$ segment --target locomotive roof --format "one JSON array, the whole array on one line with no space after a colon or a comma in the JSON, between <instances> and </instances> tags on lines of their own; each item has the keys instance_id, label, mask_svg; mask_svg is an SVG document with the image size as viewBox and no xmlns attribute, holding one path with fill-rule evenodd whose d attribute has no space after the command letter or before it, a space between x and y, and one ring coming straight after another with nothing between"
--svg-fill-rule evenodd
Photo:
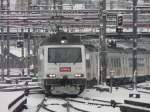
<instances>
[{"instance_id":1,"label":"locomotive roof","mask_svg":"<svg viewBox=\"0 0 150 112\"><path fill-rule=\"evenodd\" d=\"M76 36L72 35L74 34L63 32L59 32L57 33L52 35L48 38L44 39L44 40L41 44L41 46L46 45L64 45L64 44L61 43L62 38L63 39L67 40L67 43L65 45L77 45L81 45L81 42L80 37Z\"/></svg>"}]
</instances>

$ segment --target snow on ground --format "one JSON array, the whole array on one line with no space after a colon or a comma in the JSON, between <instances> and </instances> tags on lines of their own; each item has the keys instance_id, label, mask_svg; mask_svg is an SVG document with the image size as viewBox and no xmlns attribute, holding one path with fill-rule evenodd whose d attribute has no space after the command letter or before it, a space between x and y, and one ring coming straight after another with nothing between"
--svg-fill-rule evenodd
<instances>
[{"instance_id":1,"label":"snow on ground","mask_svg":"<svg viewBox=\"0 0 150 112\"><path fill-rule=\"evenodd\" d=\"M120 112L120 109L119 108L115 108L108 106L110 107L106 106L99 106L99 107L95 105L87 105L79 103L71 103L72 105L78 108L91 112Z\"/></svg>"},{"instance_id":2,"label":"snow on ground","mask_svg":"<svg viewBox=\"0 0 150 112\"><path fill-rule=\"evenodd\" d=\"M20 68L11 68L10 70L10 74L13 75L20 75L18 74L22 72L22 69ZM4 74L7 74L7 69L5 69L4 72ZM0 68L0 72L1 74L1 70ZM25 70L26 70L26 69L25 68Z\"/></svg>"},{"instance_id":3,"label":"snow on ground","mask_svg":"<svg viewBox=\"0 0 150 112\"><path fill-rule=\"evenodd\" d=\"M129 89L122 88L116 89L114 87L112 93L108 92L102 92L98 91L95 89L87 89L79 96L83 97L87 97L87 98L100 100L109 101L114 100L119 103L124 103L124 100L127 99L137 101L145 102L150 103L149 100L150 99L150 95L149 94L141 93L140 92L141 98L139 99L133 98L129 98L129 93L137 93L137 91L127 90ZM119 107L114 108L109 106L100 106L100 107L93 105L88 105L75 102L71 102L71 104L75 107L85 110L92 112L120 112L120 111ZM65 112L65 109L61 107L58 105L52 105L47 107L51 108L50 109L60 112ZM57 103L61 104L60 102L56 101L53 99L52 98L50 103L49 101L49 104L53 103ZM24 112L32 112L27 110ZM82 101L83 99L82 100L76 99L77 100ZM32 98L34 97L29 96ZM75 112L74 110L73 112Z\"/></svg>"},{"instance_id":4,"label":"snow on ground","mask_svg":"<svg viewBox=\"0 0 150 112\"><path fill-rule=\"evenodd\" d=\"M144 87L145 88L149 87L150 89L150 81L146 81L146 82L138 84L137 86L140 87Z\"/></svg>"},{"instance_id":5,"label":"snow on ground","mask_svg":"<svg viewBox=\"0 0 150 112\"><path fill-rule=\"evenodd\" d=\"M24 91L26 88L31 89L35 88L36 91L36 87L38 89L39 88L40 90L39 83L37 82L28 82L28 86L26 85L26 81L21 81L23 82L19 82L18 84L13 83L11 84L0 84L0 91L5 91L9 90L12 91L10 90L14 91L13 90L15 91L16 89L22 91L20 90Z\"/></svg>"},{"instance_id":6,"label":"snow on ground","mask_svg":"<svg viewBox=\"0 0 150 112\"><path fill-rule=\"evenodd\" d=\"M72 103L70 104L77 108L85 110L91 112L120 112L120 110L117 106L117 108L110 107L100 106L99 107L98 109L96 105L88 105L80 103L73 102L69 102ZM58 112L66 112L67 110L66 108L61 105L67 103L64 100L55 98L51 98L44 104L48 105L47 107L52 110ZM35 95L30 95L28 98L28 105L27 103L28 109L23 111L24 112L33 112L38 108L36 108L38 104L40 104L41 101L43 97L43 95L33 94ZM72 108L70 108L70 112L80 112ZM44 112L44 109L41 109L40 112Z\"/></svg>"},{"instance_id":7,"label":"snow on ground","mask_svg":"<svg viewBox=\"0 0 150 112\"><path fill-rule=\"evenodd\" d=\"M66 108L62 106L61 105L66 103L67 102L61 99L57 99L53 98L54 99L49 98L51 99L49 100L44 104L47 104L49 108L57 112L66 112ZM52 104L52 105L51 106L51 104Z\"/></svg>"},{"instance_id":8,"label":"snow on ground","mask_svg":"<svg viewBox=\"0 0 150 112\"><path fill-rule=\"evenodd\" d=\"M93 99L97 99L107 101L114 100L114 99L119 102L122 103L123 103L125 97L126 99L128 96L128 92L130 91L120 88L119 90L115 90L113 87L113 93L106 92L102 92L98 91L95 89L88 89L84 91L81 95L83 97L87 97Z\"/></svg>"},{"instance_id":9,"label":"snow on ground","mask_svg":"<svg viewBox=\"0 0 150 112\"><path fill-rule=\"evenodd\" d=\"M108 92L101 92L95 89L87 89L79 96L86 98L101 100L108 101L114 100L119 103L124 103L124 100L127 99L141 102L150 103L149 98L150 100L150 94L140 92L136 92L139 91L145 90L137 87L137 91L127 89L120 87L118 88L120 89L115 89L113 86L112 93ZM86 110L90 112L120 112L120 111L119 107L114 108L110 106L91 105L85 103L81 103L70 101L69 101L73 106L81 109ZM39 105L43 98L43 95L41 94L32 94L28 96L28 100L27 103L28 109L23 111L24 112L32 112L36 110L37 109L37 105ZM0 98L2 99L0 102L2 105L0 105L0 110L3 109L3 110L7 108L9 102L11 101L22 92L4 92L0 92ZM48 103L48 108L58 112L66 112L66 108L61 105L65 103L66 102L61 99L50 98L46 103L47 105ZM129 93L139 93L141 96L141 98L129 98ZM78 98L74 99L80 101L94 102L93 100L88 100L80 98ZM144 85L147 86L150 84L150 82L146 82L138 85L142 85L144 88ZM72 112L76 112L76 110L71 108L70 108ZM101 102L97 102L95 101L96 104L97 103L101 104ZM5 103L3 103L2 104L3 100L5 100ZM42 112L44 112L44 110L39 111ZM150 90L146 90L149 92L150 93ZM7 111L2 111L5 112Z\"/></svg>"},{"instance_id":10,"label":"snow on ground","mask_svg":"<svg viewBox=\"0 0 150 112\"><path fill-rule=\"evenodd\" d=\"M22 72L23 68L10 68L10 75L17 75L22 74ZM28 71L27 73L27 68L24 68L24 75L27 75ZM7 73L7 69L5 69L4 72L5 76ZM0 70L0 77L1 75L1 68ZM30 75L32 75L34 74L30 72Z\"/></svg>"},{"instance_id":11,"label":"snow on ground","mask_svg":"<svg viewBox=\"0 0 150 112\"><path fill-rule=\"evenodd\" d=\"M133 98L129 98L129 93L138 93L138 92L122 88L119 88L117 91L114 87L113 89L113 92L112 93L106 92L100 92L95 89L91 89L85 90L86 91L82 93L81 96L83 97L87 97L93 99L97 99L107 101L115 100L115 101L120 103L124 103L124 99L132 99L144 102L149 102L150 104L149 98L150 100L150 95L145 93L139 93L141 94L141 98L139 99Z\"/></svg>"},{"instance_id":12,"label":"snow on ground","mask_svg":"<svg viewBox=\"0 0 150 112\"><path fill-rule=\"evenodd\" d=\"M3 112L10 112L8 110L8 106L12 101L24 93L22 92L0 92L0 111Z\"/></svg>"},{"instance_id":13,"label":"snow on ground","mask_svg":"<svg viewBox=\"0 0 150 112\"><path fill-rule=\"evenodd\" d=\"M15 47L17 46L10 46L10 53L11 53L16 56L18 57L22 57L22 49L20 48ZM27 48L24 48L24 55L26 58L27 54ZM32 50L30 50L30 54L33 54ZM0 50L0 55L1 53L1 48Z\"/></svg>"},{"instance_id":14,"label":"snow on ground","mask_svg":"<svg viewBox=\"0 0 150 112\"><path fill-rule=\"evenodd\" d=\"M35 94L33 95L29 95L27 101L27 105L28 109L23 111L24 112L35 112L37 108L36 109L37 105L39 105L41 101L42 100L44 95L39 94Z\"/></svg>"}]
</instances>

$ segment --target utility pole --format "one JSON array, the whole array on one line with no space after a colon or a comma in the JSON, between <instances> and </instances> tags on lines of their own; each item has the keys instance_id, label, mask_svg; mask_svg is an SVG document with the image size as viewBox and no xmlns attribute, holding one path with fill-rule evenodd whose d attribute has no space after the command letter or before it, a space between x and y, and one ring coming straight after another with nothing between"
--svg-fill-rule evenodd
<instances>
[{"instance_id":1,"label":"utility pole","mask_svg":"<svg viewBox=\"0 0 150 112\"><path fill-rule=\"evenodd\" d=\"M100 63L101 59L101 45L103 36L102 32L103 28L101 21L102 23L102 8L101 1L99 0L99 25L100 23L99 28L99 41L98 54L98 81L97 82L99 86L100 82L102 83L102 75L101 70L102 72L101 67L101 61Z\"/></svg>"},{"instance_id":2,"label":"utility pole","mask_svg":"<svg viewBox=\"0 0 150 112\"><path fill-rule=\"evenodd\" d=\"M98 56L99 60L99 71L100 77L99 75L101 83L101 84L106 81L107 69L107 60L106 47L106 43L105 39L106 35L106 0L100 0L99 3L100 1L99 19L100 24L99 33L99 48L100 46L99 51L99 58Z\"/></svg>"},{"instance_id":3,"label":"utility pole","mask_svg":"<svg viewBox=\"0 0 150 112\"><path fill-rule=\"evenodd\" d=\"M46 0L45 3L47 5L49 5L49 0ZM49 10L49 6L47 6L46 5L45 10Z\"/></svg>"},{"instance_id":4,"label":"utility pole","mask_svg":"<svg viewBox=\"0 0 150 112\"><path fill-rule=\"evenodd\" d=\"M55 11L55 15L53 16L58 17L59 20L59 24L55 24L56 28L56 32L59 32L60 30L61 25L62 21L62 4L63 4L62 0L53 0L53 8ZM58 12L57 10L58 8Z\"/></svg>"},{"instance_id":5,"label":"utility pole","mask_svg":"<svg viewBox=\"0 0 150 112\"><path fill-rule=\"evenodd\" d=\"M58 8L60 15L59 13L60 19L58 27L59 28L58 31L60 31L62 27L61 23L62 25L62 14L63 6L62 8L63 3L62 0L59 0L58 5L59 5Z\"/></svg>"},{"instance_id":6,"label":"utility pole","mask_svg":"<svg viewBox=\"0 0 150 112\"><path fill-rule=\"evenodd\" d=\"M30 54L30 35L31 37L30 32L30 28L28 28L28 32L27 45L27 50L28 54L27 58L28 56L27 61L27 68L28 76L30 76L30 63L31 59Z\"/></svg>"},{"instance_id":7,"label":"utility pole","mask_svg":"<svg viewBox=\"0 0 150 112\"><path fill-rule=\"evenodd\" d=\"M21 39L23 43L23 46L21 47L22 59L22 76L24 76L24 63L25 65L24 60L24 30L25 29L21 28Z\"/></svg>"},{"instance_id":8,"label":"utility pole","mask_svg":"<svg viewBox=\"0 0 150 112\"><path fill-rule=\"evenodd\" d=\"M31 37L30 32L30 28L28 28L28 32L27 45L27 55L28 53L27 58L27 72L28 74L26 75L30 76L30 63L31 59L30 54L30 35ZM28 11L31 11L30 10L30 4L31 6L30 0L28 0ZM30 12L28 12L27 16L28 15L30 15Z\"/></svg>"},{"instance_id":9,"label":"utility pole","mask_svg":"<svg viewBox=\"0 0 150 112\"><path fill-rule=\"evenodd\" d=\"M59 0L58 3L58 8L61 12L63 8L62 5L63 4L62 0Z\"/></svg>"},{"instance_id":10,"label":"utility pole","mask_svg":"<svg viewBox=\"0 0 150 112\"><path fill-rule=\"evenodd\" d=\"M4 73L5 63L4 65L5 61L4 48L4 36L3 32L4 34L3 27L1 27L1 32L2 36L1 39L2 37L1 42L1 71L2 81L4 81Z\"/></svg>"},{"instance_id":11,"label":"utility pole","mask_svg":"<svg viewBox=\"0 0 150 112\"><path fill-rule=\"evenodd\" d=\"M56 7L56 0L53 0L53 8L55 11Z\"/></svg>"},{"instance_id":12,"label":"utility pole","mask_svg":"<svg viewBox=\"0 0 150 112\"><path fill-rule=\"evenodd\" d=\"M137 70L137 8L136 10L137 6L137 1L139 0L133 0L133 36L134 34L133 41L133 75L134 89L135 89L136 80Z\"/></svg>"},{"instance_id":13,"label":"utility pole","mask_svg":"<svg viewBox=\"0 0 150 112\"><path fill-rule=\"evenodd\" d=\"M7 54L6 52L7 56L7 75L9 78L10 72L10 61L9 59L10 47L9 39L10 35L9 37L10 29L9 24L9 20L7 22ZM7 0L7 15L9 15L10 7L10 0ZM7 18L9 19L9 17Z\"/></svg>"},{"instance_id":14,"label":"utility pole","mask_svg":"<svg viewBox=\"0 0 150 112\"><path fill-rule=\"evenodd\" d=\"M2 37L1 42L1 71L2 81L4 81L4 71L5 65L4 64L5 60L4 62L5 58L4 53L4 33L3 35L4 31L3 26L1 26L1 32L2 36L1 39ZM3 0L1 0L1 10L4 10L3 4ZM3 12L1 12L1 18L2 20L3 16L2 18ZM1 24L3 23L1 20Z\"/></svg>"},{"instance_id":15,"label":"utility pole","mask_svg":"<svg viewBox=\"0 0 150 112\"><path fill-rule=\"evenodd\" d=\"M37 60L37 47L38 47L36 43L38 42L36 42L38 38L36 40L36 37L39 37L34 35L33 37L33 47L34 45L33 52L33 67L34 71L32 72L34 72L34 76L36 76L36 68L37 70L36 66L37 68L37 62L36 64ZM37 33L37 29L35 28L34 27L33 32L35 35Z\"/></svg>"},{"instance_id":16,"label":"utility pole","mask_svg":"<svg viewBox=\"0 0 150 112\"><path fill-rule=\"evenodd\" d=\"M40 14L40 8L41 0L37 0L38 8Z\"/></svg>"}]
</instances>

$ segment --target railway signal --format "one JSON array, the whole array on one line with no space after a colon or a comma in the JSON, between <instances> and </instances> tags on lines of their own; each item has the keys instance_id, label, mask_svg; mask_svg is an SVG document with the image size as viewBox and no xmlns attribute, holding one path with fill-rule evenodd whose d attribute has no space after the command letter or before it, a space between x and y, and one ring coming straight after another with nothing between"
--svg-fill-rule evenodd
<instances>
[{"instance_id":1,"label":"railway signal","mask_svg":"<svg viewBox=\"0 0 150 112\"><path fill-rule=\"evenodd\" d=\"M108 43L107 47L110 48L116 48L117 46L117 44L115 40L109 40Z\"/></svg>"},{"instance_id":2,"label":"railway signal","mask_svg":"<svg viewBox=\"0 0 150 112\"><path fill-rule=\"evenodd\" d=\"M122 26L123 24L123 16L122 15L118 15L117 20L117 24L118 26Z\"/></svg>"},{"instance_id":3,"label":"railway signal","mask_svg":"<svg viewBox=\"0 0 150 112\"><path fill-rule=\"evenodd\" d=\"M123 33L123 27L116 27L116 32L119 33Z\"/></svg>"},{"instance_id":4,"label":"railway signal","mask_svg":"<svg viewBox=\"0 0 150 112\"><path fill-rule=\"evenodd\" d=\"M17 48L22 48L24 45L23 41L18 41L17 44Z\"/></svg>"},{"instance_id":5,"label":"railway signal","mask_svg":"<svg viewBox=\"0 0 150 112\"><path fill-rule=\"evenodd\" d=\"M122 33L123 31L123 16L122 15L118 15L117 18L117 23L116 32L118 33Z\"/></svg>"}]
</instances>

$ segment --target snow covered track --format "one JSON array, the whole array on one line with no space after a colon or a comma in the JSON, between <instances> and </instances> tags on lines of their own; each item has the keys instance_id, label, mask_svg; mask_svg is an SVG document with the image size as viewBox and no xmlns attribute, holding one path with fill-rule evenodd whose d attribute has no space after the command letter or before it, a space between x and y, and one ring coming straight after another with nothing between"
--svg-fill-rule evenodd
<instances>
[{"instance_id":1,"label":"snow covered track","mask_svg":"<svg viewBox=\"0 0 150 112\"><path fill-rule=\"evenodd\" d=\"M124 104L120 105L120 108L121 112L150 112L150 104L148 103L138 101L128 100L124 100Z\"/></svg>"},{"instance_id":2,"label":"snow covered track","mask_svg":"<svg viewBox=\"0 0 150 112\"><path fill-rule=\"evenodd\" d=\"M45 99L46 101L45 97L44 97L40 104L37 106L37 108L36 112L40 112L39 111L43 106Z\"/></svg>"},{"instance_id":3,"label":"snow covered track","mask_svg":"<svg viewBox=\"0 0 150 112\"><path fill-rule=\"evenodd\" d=\"M85 110L71 104L70 100L67 98L62 98L58 97L60 98L50 97L45 97L45 95L41 102L37 107L36 111L35 112L59 112L59 110L57 111L57 109L52 109L56 106L59 106L59 108L63 108L62 112L72 112L72 110L75 110L77 112L91 112L86 110ZM78 103L80 103L79 101Z\"/></svg>"},{"instance_id":4,"label":"snow covered track","mask_svg":"<svg viewBox=\"0 0 150 112\"><path fill-rule=\"evenodd\" d=\"M150 87L143 87L137 86L137 92L141 93L150 94ZM123 88L129 90L133 90L133 88L124 86L120 86Z\"/></svg>"},{"instance_id":5,"label":"snow covered track","mask_svg":"<svg viewBox=\"0 0 150 112\"><path fill-rule=\"evenodd\" d=\"M19 91L25 91L23 90L28 89L33 91L37 90L41 90L41 88L36 84L31 84L25 85L24 82L21 84L4 84L0 86L0 92L6 92Z\"/></svg>"},{"instance_id":6,"label":"snow covered track","mask_svg":"<svg viewBox=\"0 0 150 112\"><path fill-rule=\"evenodd\" d=\"M94 112L99 112L102 107L106 107L113 108L118 107L118 103L115 102L114 104L109 101L97 101L93 99L84 98L80 97L73 98L59 97L46 97L44 96L41 100L39 104L37 106L35 111L33 112L93 112L93 109L97 111Z\"/></svg>"},{"instance_id":7,"label":"snow covered track","mask_svg":"<svg viewBox=\"0 0 150 112\"><path fill-rule=\"evenodd\" d=\"M8 110L11 112L20 112L27 107L25 105L27 102L26 93L24 93L10 103L8 106Z\"/></svg>"},{"instance_id":8,"label":"snow covered track","mask_svg":"<svg viewBox=\"0 0 150 112\"><path fill-rule=\"evenodd\" d=\"M74 102L80 103L88 105L103 106L111 106L110 102L109 104L107 103L100 103L92 102L88 101L90 102L85 101L81 101L72 99L69 99L69 101Z\"/></svg>"},{"instance_id":9,"label":"snow covered track","mask_svg":"<svg viewBox=\"0 0 150 112\"><path fill-rule=\"evenodd\" d=\"M60 105L58 103L54 104L50 104L46 103L50 100L51 100L51 97L46 97L45 95L43 99L42 99L40 104L36 106L38 107L37 108L35 112L44 112L42 111L47 112L58 112L56 111L55 111L51 109L50 109L49 105Z\"/></svg>"},{"instance_id":10,"label":"snow covered track","mask_svg":"<svg viewBox=\"0 0 150 112\"><path fill-rule=\"evenodd\" d=\"M22 91L26 89L25 87L21 87L23 88L19 87L20 88L15 87L16 88L10 88L0 89L0 92L7 92L18 91ZM40 88L38 87L34 87L30 88L27 89L31 90L35 90Z\"/></svg>"}]
</instances>

